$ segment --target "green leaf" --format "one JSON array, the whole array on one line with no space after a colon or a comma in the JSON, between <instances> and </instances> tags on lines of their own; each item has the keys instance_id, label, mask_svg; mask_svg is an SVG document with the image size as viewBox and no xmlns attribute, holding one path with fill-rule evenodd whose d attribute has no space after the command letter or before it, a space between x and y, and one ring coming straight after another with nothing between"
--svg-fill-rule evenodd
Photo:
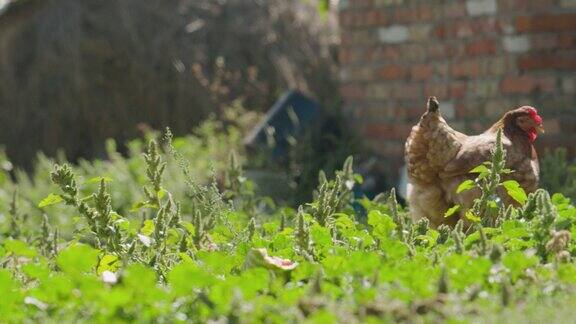
<instances>
[{"instance_id":1,"label":"green leaf","mask_svg":"<svg viewBox=\"0 0 576 324\"><path fill-rule=\"evenodd\" d=\"M163 188L161 188L157 193L157 198L159 201L163 199L162 198L167 194L167 191Z\"/></svg>"},{"instance_id":2,"label":"green leaf","mask_svg":"<svg viewBox=\"0 0 576 324\"><path fill-rule=\"evenodd\" d=\"M358 174L354 174L354 181L359 184L363 184L364 180L362 176L363 175Z\"/></svg>"},{"instance_id":3,"label":"green leaf","mask_svg":"<svg viewBox=\"0 0 576 324\"><path fill-rule=\"evenodd\" d=\"M57 258L57 264L59 268L66 273L73 274L80 274L84 272L88 272L95 268L98 262L98 257L99 251L87 245L81 244L76 244L70 246L61 252L60 253Z\"/></svg>"},{"instance_id":4,"label":"green leaf","mask_svg":"<svg viewBox=\"0 0 576 324\"><path fill-rule=\"evenodd\" d=\"M551 198L554 205L558 207L560 206L564 207L568 207L569 206L571 202L570 198L565 197L562 193L554 193Z\"/></svg>"},{"instance_id":5,"label":"green leaf","mask_svg":"<svg viewBox=\"0 0 576 324\"><path fill-rule=\"evenodd\" d=\"M174 228L171 228L167 230L167 235L168 233L166 240L166 244L170 245L174 245L178 243L181 239L180 232Z\"/></svg>"},{"instance_id":6,"label":"green leaf","mask_svg":"<svg viewBox=\"0 0 576 324\"><path fill-rule=\"evenodd\" d=\"M186 221L182 221L181 224L186 230L190 235L194 235L196 232L195 226L191 223Z\"/></svg>"},{"instance_id":7,"label":"green leaf","mask_svg":"<svg viewBox=\"0 0 576 324\"><path fill-rule=\"evenodd\" d=\"M517 181L513 180L507 180L502 183L502 184L505 188L509 196L519 203L523 204L527 201L527 196L524 190Z\"/></svg>"},{"instance_id":8,"label":"green leaf","mask_svg":"<svg viewBox=\"0 0 576 324\"><path fill-rule=\"evenodd\" d=\"M336 214L333 216L337 217L335 221L335 225L339 232L341 232L345 238L346 237L351 236L355 231L355 227L356 225L354 221L347 215L343 213L338 213L340 214Z\"/></svg>"},{"instance_id":9,"label":"green leaf","mask_svg":"<svg viewBox=\"0 0 576 324\"><path fill-rule=\"evenodd\" d=\"M324 274L328 277L337 278L341 276L349 270L350 266L350 260L342 256L336 255L329 255L321 260L322 267L324 271Z\"/></svg>"},{"instance_id":10,"label":"green leaf","mask_svg":"<svg viewBox=\"0 0 576 324\"><path fill-rule=\"evenodd\" d=\"M502 262L510 271L511 276L513 281L519 278L525 271L525 270L538 264L538 258L534 256L530 256L521 251L512 251L505 255Z\"/></svg>"},{"instance_id":11,"label":"green leaf","mask_svg":"<svg viewBox=\"0 0 576 324\"><path fill-rule=\"evenodd\" d=\"M449 209L445 212L444 217L447 218L455 214L461 207L461 206L457 204Z\"/></svg>"},{"instance_id":12,"label":"green leaf","mask_svg":"<svg viewBox=\"0 0 576 324\"><path fill-rule=\"evenodd\" d=\"M47 262L45 261L40 261L42 262L32 263L28 263L22 266L23 271L28 277L37 279L44 280L49 277L50 273L50 269Z\"/></svg>"},{"instance_id":13,"label":"green leaf","mask_svg":"<svg viewBox=\"0 0 576 324\"><path fill-rule=\"evenodd\" d=\"M426 235L419 235L415 238L425 243L429 247L431 247L435 245L437 241L439 236L439 232L433 229L430 229Z\"/></svg>"},{"instance_id":14,"label":"green leaf","mask_svg":"<svg viewBox=\"0 0 576 324\"><path fill-rule=\"evenodd\" d=\"M476 231L464 238L464 242L465 246L469 247L474 243L480 240L481 239L480 232ZM485 235L489 238L493 236L498 230L493 228L487 227L483 227L483 231Z\"/></svg>"},{"instance_id":15,"label":"green leaf","mask_svg":"<svg viewBox=\"0 0 576 324\"><path fill-rule=\"evenodd\" d=\"M384 214L377 210L371 210L368 215L368 224L374 228L372 233L374 237L381 239L387 239L391 235L392 231L396 228L396 224L392 218L388 215Z\"/></svg>"},{"instance_id":16,"label":"green leaf","mask_svg":"<svg viewBox=\"0 0 576 324\"><path fill-rule=\"evenodd\" d=\"M490 171L487 167L486 165L480 165L472 169L469 173L489 173Z\"/></svg>"},{"instance_id":17,"label":"green leaf","mask_svg":"<svg viewBox=\"0 0 576 324\"><path fill-rule=\"evenodd\" d=\"M315 223L312 227L310 231L311 238L312 238L315 244L319 247L325 248L333 246L332 245L332 238L329 229L321 226L319 224Z\"/></svg>"},{"instance_id":18,"label":"green leaf","mask_svg":"<svg viewBox=\"0 0 576 324\"><path fill-rule=\"evenodd\" d=\"M340 318L335 314L326 309L321 309L319 310L314 313L308 318L308 322L311 323L317 324L324 323L337 323Z\"/></svg>"},{"instance_id":19,"label":"green leaf","mask_svg":"<svg viewBox=\"0 0 576 324\"><path fill-rule=\"evenodd\" d=\"M134 204L130 210L131 212L135 212L138 211L143 208L147 208L158 209L158 206L155 204L153 204L148 201L141 201L143 202L138 202Z\"/></svg>"},{"instance_id":20,"label":"green leaf","mask_svg":"<svg viewBox=\"0 0 576 324\"><path fill-rule=\"evenodd\" d=\"M64 200L63 199L60 195L52 193L50 193L46 198L42 199L38 205L39 208L43 208L49 206L58 204L62 202Z\"/></svg>"},{"instance_id":21,"label":"green leaf","mask_svg":"<svg viewBox=\"0 0 576 324\"><path fill-rule=\"evenodd\" d=\"M498 205L496 201L492 200L490 200L489 202L488 200L487 206L492 209L498 209Z\"/></svg>"},{"instance_id":22,"label":"green leaf","mask_svg":"<svg viewBox=\"0 0 576 324\"><path fill-rule=\"evenodd\" d=\"M212 274L191 263L182 263L175 266L168 274L167 278L174 294L178 296L184 296L193 293L194 289L208 287L214 284L217 280Z\"/></svg>"},{"instance_id":23,"label":"green leaf","mask_svg":"<svg viewBox=\"0 0 576 324\"><path fill-rule=\"evenodd\" d=\"M462 291L467 288L479 282L483 282L489 276L492 263L488 258L479 257L477 258L466 255L453 254L445 257L445 264L447 271L448 278L451 289L458 291Z\"/></svg>"},{"instance_id":24,"label":"green leaf","mask_svg":"<svg viewBox=\"0 0 576 324\"><path fill-rule=\"evenodd\" d=\"M471 221L475 223L479 223L481 220L481 218L473 214L472 211L468 210L465 215L466 218Z\"/></svg>"},{"instance_id":25,"label":"green leaf","mask_svg":"<svg viewBox=\"0 0 576 324\"><path fill-rule=\"evenodd\" d=\"M2 301L0 304L0 316L3 322L11 322L9 319L9 316L13 316L14 313L19 313L23 310L16 305L22 304L24 297L20 292L18 288L18 284L8 269L0 269L0 295L2 295ZM19 321L15 320L13 322L20 322L24 319L20 317Z\"/></svg>"},{"instance_id":26,"label":"green leaf","mask_svg":"<svg viewBox=\"0 0 576 324\"><path fill-rule=\"evenodd\" d=\"M37 255L37 251L34 248L30 247L24 242L23 241L10 239L10 240L5 241L4 246L7 252L12 252L14 255L26 257L33 257Z\"/></svg>"},{"instance_id":27,"label":"green leaf","mask_svg":"<svg viewBox=\"0 0 576 324\"><path fill-rule=\"evenodd\" d=\"M100 176L98 177L94 177L90 179L85 183L89 184L96 183L100 183L101 181L108 182L110 182L114 180L110 177L104 176Z\"/></svg>"},{"instance_id":28,"label":"green leaf","mask_svg":"<svg viewBox=\"0 0 576 324\"><path fill-rule=\"evenodd\" d=\"M137 291L145 291L153 293L157 282L157 278L156 274L153 269L139 263L132 264L127 266L124 272L122 283L127 287L129 287ZM148 296L153 296L152 294Z\"/></svg>"},{"instance_id":29,"label":"green leaf","mask_svg":"<svg viewBox=\"0 0 576 324\"><path fill-rule=\"evenodd\" d=\"M118 256L109 254L103 256L98 265L97 271L98 275L102 274L105 270L106 271L116 272L120 266L120 264Z\"/></svg>"},{"instance_id":30,"label":"green leaf","mask_svg":"<svg viewBox=\"0 0 576 324\"><path fill-rule=\"evenodd\" d=\"M180 257L181 262L192 263L194 262L192 258L187 254L183 252L179 252L181 253L178 253L179 259Z\"/></svg>"},{"instance_id":31,"label":"green leaf","mask_svg":"<svg viewBox=\"0 0 576 324\"><path fill-rule=\"evenodd\" d=\"M466 180L460 184L457 189L456 192L458 194L465 191L469 190L475 187L475 184L473 180Z\"/></svg>"},{"instance_id":32,"label":"green leaf","mask_svg":"<svg viewBox=\"0 0 576 324\"><path fill-rule=\"evenodd\" d=\"M116 220L115 219L114 223L119 229L126 232L130 230L130 222L127 220L123 218L120 218Z\"/></svg>"},{"instance_id":33,"label":"green leaf","mask_svg":"<svg viewBox=\"0 0 576 324\"><path fill-rule=\"evenodd\" d=\"M235 278L231 281L242 291L242 295L246 298L255 298L260 291L265 291L268 286L269 288L269 281L271 277L266 269L262 268L252 268L243 272L240 276Z\"/></svg>"},{"instance_id":34,"label":"green leaf","mask_svg":"<svg viewBox=\"0 0 576 324\"><path fill-rule=\"evenodd\" d=\"M144 224L140 231L143 234L147 236L149 236L153 233L155 229L155 225L153 221L148 219L144 221Z\"/></svg>"},{"instance_id":35,"label":"green leaf","mask_svg":"<svg viewBox=\"0 0 576 324\"><path fill-rule=\"evenodd\" d=\"M576 284L576 266L573 264L559 264L558 267L558 277L560 281L565 282L572 285Z\"/></svg>"}]
</instances>

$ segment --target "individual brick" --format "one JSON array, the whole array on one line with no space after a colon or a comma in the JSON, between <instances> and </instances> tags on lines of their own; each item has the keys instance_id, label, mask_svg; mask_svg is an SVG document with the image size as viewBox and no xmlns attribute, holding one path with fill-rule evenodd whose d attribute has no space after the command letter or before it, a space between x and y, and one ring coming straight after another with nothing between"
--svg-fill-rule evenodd
<instances>
[{"instance_id":1,"label":"individual brick","mask_svg":"<svg viewBox=\"0 0 576 324\"><path fill-rule=\"evenodd\" d=\"M524 53L531 49L531 45L530 40L527 35L511 35L509 36L504 36L502 40L502 45L505 51L511 53Z\"/></svg>"},{"instance_id":2,"label":"individual brick","mask_svg":"<svg viewBox=\"0 0 576 324\"><path fill-rule=\"evenodd\" d=\"M365 86L353 83L348 83L340 86L340 94L345 98L351 100L358 99L362 99L365 95Z\"/></svg>"},{"instance_id":3,"label":"individual brick","mask_svg":"<svg viewBox=\"0 0 576 324\"><path fill-rule=\"evenodd\" d=\"M385 43L389 43L394 44L406 42L409 38L410 35L408 27L401 25L393 25L389 27L382 27L377 30L377 33L379 41Z\"/></svg>"},{"instance_id":4,"label":"individual brick","mask_svg":"<svg viewBox=\"0 0 576 324\"><path fill-rule=\"evenodd\" d=\"M395 6L402 5L404 2L404 0L373 0L374 6L377 7L382 7Z\"/></svg>"},{"instance_id":5,"label":"individual brick","mask_svg":"<svg viewBox=\"0 0 576 324\"><path fill-rule=\"evenodd\" d=\"M519 69L528 71L531 70L556 69L576 69L576 61L574 58L573 53L561 53L556 52L552 53L542 53L526 54L518 59L518 65Z\"/></svg>"},{"instance_id":6,"label":"individual brick","mask_svg":"<svg viewBox=\"0 0 576 324\"><path fill-rule=\"evenodd\" d=\"M389 65L378 69L378 70L377 74L380 79L389 80L402 79L406 77L408 73L407 69L404 67L400 65Z\"/></svg>"},{"instance_id":7,"label":"individual brick","mask_svg":"<svg viewBox=\"0 0 576 324\"><path fill-rule=\"evenodd\" d=\"M496 14L498 10L498 6L496 0L466 0L466 7L467 13L471 16L492 15Z\"/></svg>"},{"instance_id":8,"label":"individual brick","mask_svg":"<svg viewBox=\"0 0 576 324\"><path fill-rule=\"evenodd\" d=\"M412 80L424 80L429 79L433 74L434 67L430 64L417 64L413 66L412 65L410 75Z\"/></svg>"},{"instance_id":9,"label":"individual brick","mask_svg":"<svg viewBox=\"0 0 576 324\"><path fill-rule=\"evenodd\" d=\"M466 53L471 56L491 55L495 54L496 50L496 45L494 40L490 39L481 39L472 42L466 45Z\"/></svg>"},{"instance_id":10,"label":"individual brick","mask_svg":"<svg viewBox=\"0 0 576 324\"><path fill-rule=\"evenodd\" d=\"M542 77L536 77L529 75L524 75L522 76L510 76L503 79L501 85L501 89L504 94L529 94L535 91L549 92L553 92L555 88L556 79L552 76Z\"/></svg>"},{"instance_id":11,"label":"individual brick","mask_svg":"<svg viewBox=\"0 0 576 324\"><path fill-rule=\"evenodd\" d=\"M516 30L519 32L551 32L572 30L576 30L576 13L563 13L561 14L549 14L545 15L521 16L516 18Z\"/></svg>"}]
</instances>

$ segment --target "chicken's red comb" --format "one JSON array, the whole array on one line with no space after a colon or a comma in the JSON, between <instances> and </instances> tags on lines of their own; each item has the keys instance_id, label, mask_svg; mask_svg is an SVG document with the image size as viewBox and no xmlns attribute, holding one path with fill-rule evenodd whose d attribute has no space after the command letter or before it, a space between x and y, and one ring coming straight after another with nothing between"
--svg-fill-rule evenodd
<instances>
[{"instance_id":1,"label":"chicken's red comb","mask_svg":"<svg viewBox=\"0 0 576 324\"><path fill-rule=\"evenodd\" d=\"M533 107L527 107L528 110L531 118L538 124L541 125L543 120L541 119L543 118L539 115L538 114L537 110Z\"/></svg>"}]
</instances>

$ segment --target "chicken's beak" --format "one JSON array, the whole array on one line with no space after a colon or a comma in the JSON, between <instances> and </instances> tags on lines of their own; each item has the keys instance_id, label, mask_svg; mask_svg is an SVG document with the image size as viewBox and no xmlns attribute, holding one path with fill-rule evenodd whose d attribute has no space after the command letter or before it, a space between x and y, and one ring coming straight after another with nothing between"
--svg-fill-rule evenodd
<instances>
[{"instance_id":1,"label":"chicken's beak","mask_svg":"<svg viewBox=\"0 0 576 324\"><path fill-rule=\"evenodd\" d=\"M543 134L545 133L545 130L542 124L540 126L539 124L536 128L538 132L538 133Z\"/></svg>"}]
</instances>

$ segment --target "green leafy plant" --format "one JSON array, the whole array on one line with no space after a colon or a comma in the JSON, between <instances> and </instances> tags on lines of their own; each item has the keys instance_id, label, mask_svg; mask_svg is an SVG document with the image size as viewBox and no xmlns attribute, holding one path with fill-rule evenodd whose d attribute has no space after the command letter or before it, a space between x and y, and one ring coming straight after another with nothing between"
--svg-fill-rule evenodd
<instances>
[{"instance_id":1,"label":"green leafy plant","mask_svg":"<svg viewBox=\"0 0 576 324\"><path fill-rule=\"evenodd\" d=\"M497 195L499 188L503 188L505 193L517 203L524 204L527 199L527 195L518 182L514 180L503 180L503 176L513 172L505 167L505 157L506 153L502 144L502 129L497 132L496 145L492 153L492 160L484 163L472 169L469 173L478 175L475 180L466 180L459 185L456 192L458 194L478 187L481 196L475 200L472 207L465 212L465 219L470 222L477 224L482 223L489 226L493 226L499 221L498 207L500 199ZM462 208L459 204L451 208L446 212L445 217L450 217Z\"/></svg>"},{"instance_id":2,"label":"green leafy plant","mask_svg":"<svg viewBox=\"0 0 576 324\"><path fill-rule=\"evenodd\" d=\"M576 244L572 239L576 231L576 209L570 199L559 193L551 195L543 188L524 197L513 182L507 182L503 148L497 147L490 162L473 170L478 176L459 189L481 191L467 218L459 220L453 229L445 225L432 229L426 219L413 223L405 208L397 203L395 191L370 199L353 197L351 190L361 179L353 173L351 157L331 178L321 171L313 199L296 209L271 203L257 194L244 176L242 155L229 154L231 149L211 151L197 138L173 138L169 130L161 141L151 138L146 146L142 141L132 143L133 154L127 157L115 154L110 142L110 161L85 161L78 165L41 160L33 180L18 174L16 184L7 179L0 196L7 213L0 220L0 317L4 322L174 322L178 321L201 322L217 321L246 322L349 322L530 321L549 316L551 306L559 321L570 321L575 314L572 305L576 299ZM506 207L498 200L498 191L507 192L518 205ZM210 160L196 160L198 153L190 153L191 147L210 156ZM222 162L209 154L228 160L211 170L209 161ZM351 205L362 204L367 215L359 215Z\"/></svg>"}]
</instances>

